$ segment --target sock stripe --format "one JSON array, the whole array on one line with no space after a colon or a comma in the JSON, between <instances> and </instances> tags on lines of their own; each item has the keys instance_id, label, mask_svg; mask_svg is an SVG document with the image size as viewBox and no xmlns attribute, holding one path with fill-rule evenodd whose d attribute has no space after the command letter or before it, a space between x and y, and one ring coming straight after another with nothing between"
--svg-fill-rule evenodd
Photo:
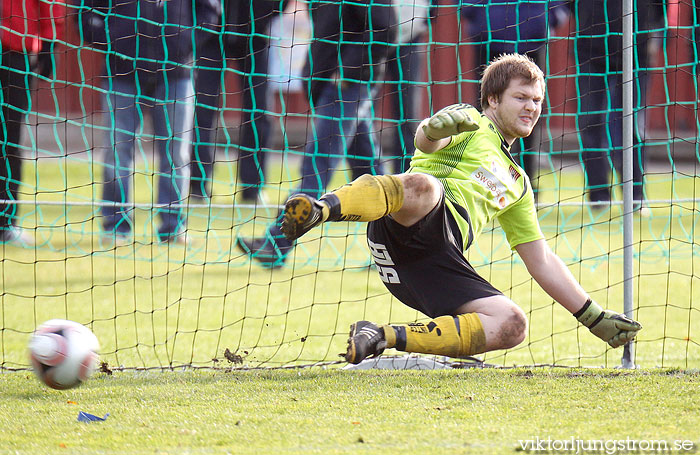
<instances>
[{"instance_id":1,"label":"sock stripe","mask_svg":"<svg viewBox=\"0 0 700 455\"><path fill-rule=\"evenodd\" d=\"M395 347L397 350L404 351L406 350L407 339L406 332L406 328L403 326L392 326L396 333L396 343Z\"/></svg>"},{"instance_id":2,"label":"sock stripe","mask_svg":"<svg viewBox=\"0 0 700 455\"><path fill-rule=\"evenodd\" d=\"M327 221L338 221L342 218L340 203L339 198L335 194L331 193L327 193L320 199L328 204L329 208L329 215Z\"/></svg>"},{"instance_id":3,"label":"sock stripe","mask_svg":"<svg viewBox=\"0 0 700 455\"><path fill-rule=\"evenodd\" d=\"M453 317L457 332L458 335L461 336L461 329L459 320L458 316L453 316Z\"/></svg>"}]
</instances>

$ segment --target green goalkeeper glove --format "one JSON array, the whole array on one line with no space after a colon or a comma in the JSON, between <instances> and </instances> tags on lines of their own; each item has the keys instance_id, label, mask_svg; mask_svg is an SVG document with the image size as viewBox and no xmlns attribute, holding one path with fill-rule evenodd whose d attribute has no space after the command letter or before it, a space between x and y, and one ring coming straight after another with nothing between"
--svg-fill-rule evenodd
<instances>
[{"instance_id":1,"label":"green goalkeeper glove","mask_svg":"<svg viewBox=\"0 0 700 455\"><path fill-rule=\"evenodd\" d=\"M605 310L598 304L589 298L581 309L573 315L595 335L608 343L611 347L616 348L625 344L634 339L638 331L642 329L641 324L621 314L609 310Z\"/></svg>"},{"instance_id":2,"label":"green goalkeeper glove","mask_svg":"<svg viewBox=\"0 0 700 455\"><path fill-rule=\"evenodd\" d=\"M467 111L473 108L467 104L453 104L442 109L432 116L422 127L426 137L431 141L435 141L465 132L477 130L479 128L478 119L473 119Z\"/></svg>"}]
</instances>

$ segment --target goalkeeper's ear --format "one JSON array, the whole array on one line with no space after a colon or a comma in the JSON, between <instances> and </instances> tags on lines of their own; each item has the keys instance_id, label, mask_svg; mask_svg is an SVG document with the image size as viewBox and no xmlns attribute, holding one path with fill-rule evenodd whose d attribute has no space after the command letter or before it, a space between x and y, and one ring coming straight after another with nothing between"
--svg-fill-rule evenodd
<instances>
[{"instance_id":1,"label":"goalkeeper's ear","mask_svg":"<svg viewBox=\"0 0 700 455\"><path fill-rule=\"evenodd\" d=\"M483 108L489 107L493 109L495 109L498 104L500 104L500 96L498 96L493 94L488 96L487 101L488 99L488 106L484 106Z\"/></svg>"}]
</instances>

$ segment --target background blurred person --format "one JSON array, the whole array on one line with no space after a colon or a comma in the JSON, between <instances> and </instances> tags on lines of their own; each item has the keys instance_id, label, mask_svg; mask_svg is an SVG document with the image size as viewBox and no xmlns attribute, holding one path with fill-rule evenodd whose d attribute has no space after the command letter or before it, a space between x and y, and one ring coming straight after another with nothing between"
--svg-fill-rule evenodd
<instances>
[{"instance_id":1,"label":"background blurred person","mask_svg":"<svg viewBox=\"0 0 700 455\"><path fill-rule=\"evenodd\" d=\"M18 204L10 202L19 200L19 189L22 169L21 134L26 115L31 106L32 90L35 80L34 72L45 78L55 79L54 53L56 42L63 39L66 10L62 0L43 1L39 0L0 0L0 41L2 45L2 52L0 56L0 85L2 89L0 141L2 145L2 161L0 161L0 244L6 243L33 244L33 238L18 226Z\"/></svg>"},{"instance_id":2,"label":"background blurred person","mask_svg":"<svg viewBox=\"0 0 700 455\"><path fill-rule=\"evenodd\" d=\"M202 27L197 29L196 36L194 89L196 94L195 125L192 153L191 181L190 192L194 197L210 197L215 160L216 140L224 73L230 60L236 61L239 72L242 91L241 117L238 140L238 167L239 183L243 188L240 194L242 201L249 203L258 202L264 179L267 158L264 149L269 145L271 137L271 125L266 113L268 109L268 62L270 27L271 21L285 9L289 0L226 0L222 3L217 0L205 0L203 13L198 15L198 24Z\"/></svg>"},{"instance_id":3,"label":"background blurred person","mask_svg":"<svg viewBox=\"0 0 700 455\"><path fill-rule=\"evenodd\" d=\"M194 114L194 94L191 77L191 66L193 50L193 9L191 0L173 0L155 2L147 0L139 0L117 3L106 0L83 0L84 8L80 14L85 40L101 49L105 54L104 109L108 119L105 141L103 200L109 203L102 208L104 239L118 245L132 243L133 213L126 205L130 203L134 170L135 140L142 132L145 106L149 108L153 123L155 151L158 157L157 212L160 216L160 223L156 230L156 240L163 242L185 243L186 216L184 205L187 200L190 181L190 146ZM201 9L203 0L194 0L195 9Z\"/></svg>"},{"instance_id":4,"label":"background blurred person","mask_svg":"<svg viewBox=\"0 0 700 455\"><path fill-rule=\"evenodd\" d=\"M313 115L313 124L308 136L303 158L300 185L297 191L317 197L322 195L339 163L345 157L353 170L353 177L365 173L379 174L379 149L372 127L373 98L376 94L376 84L383 77L383 67L394 36L395 15L390 0L374 0L371 4L344 3L325 1L308 1L313 30L308 67L308 93ZM237 238L237 246L253 259L268 267L282 266L294 243L286 238L280 230L281 218L279 214L276 222L269 226L263 238ZM349 154L350 146L353 154Z\"/></svg>"}]
</instances>

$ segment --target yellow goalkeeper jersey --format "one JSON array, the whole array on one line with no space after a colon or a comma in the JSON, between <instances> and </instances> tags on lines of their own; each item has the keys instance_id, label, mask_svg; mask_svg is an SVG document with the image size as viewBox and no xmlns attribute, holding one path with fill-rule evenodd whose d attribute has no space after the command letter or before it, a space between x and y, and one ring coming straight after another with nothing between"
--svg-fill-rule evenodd
<instances>
[{"instance_id":1,"label":"yellow goalkeeper jersey","mask_svg":"<svg viewBox=\"0 0 700 455\"><path fill-rule=\"evenodd\" d=\"M460 227L464 251L470 246L493 219L497 217L511 248L521 244L543 238L538 222L533 193L528 176L514 160L506 143L491 120L472 107L469 113L473 118L480 118L478 130L453 136L448 146L431 154L416 149L409 172L418 172L432 175L440 180L444 187L446 204Z\"/></svg>"}]
</instances>

